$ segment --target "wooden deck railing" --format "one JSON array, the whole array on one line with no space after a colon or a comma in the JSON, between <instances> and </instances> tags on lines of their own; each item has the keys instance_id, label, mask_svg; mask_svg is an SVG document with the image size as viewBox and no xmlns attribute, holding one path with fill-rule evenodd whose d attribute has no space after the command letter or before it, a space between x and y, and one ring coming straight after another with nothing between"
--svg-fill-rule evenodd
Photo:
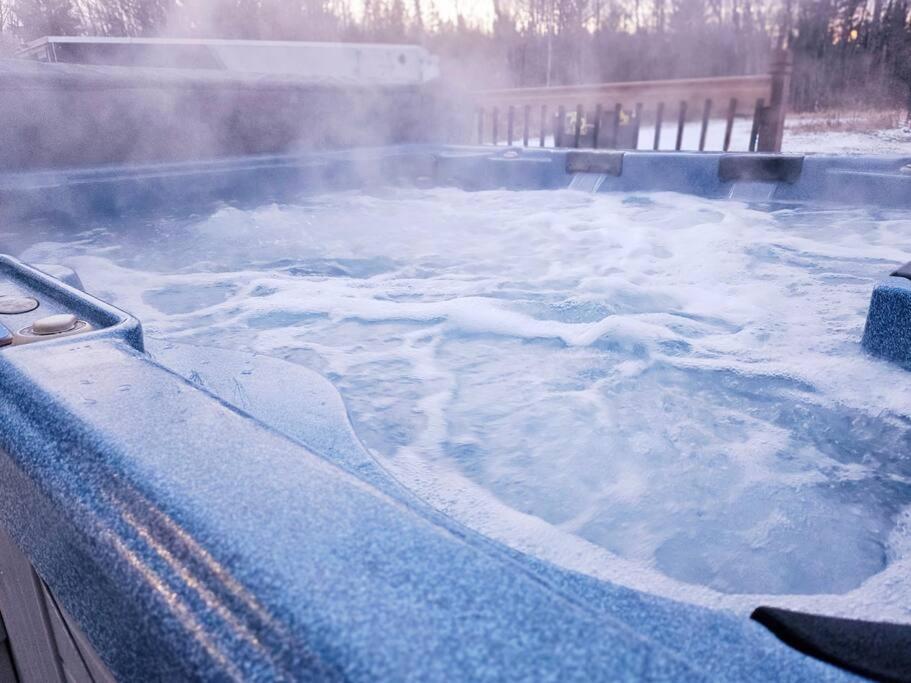
<instances>
[{"instance_id":1,"label":"wooden deck railing","mask_svg":"<svg viewBox=\"0 0 911 683\"><path fill-rule=\"evenodd\" d=\"M707 134L711 121L721 119L724 124L722 151L730 150L735 119L752 120L748 151L780 152L786 112L786 96L791 69L790 54L783 52L775 55L770 73L765 75L610 83L588 85L488 90L473 92L477 143L568 147L588 147L614 149L640 149L640 130L643 125L654 126L654 131L645 147L653 149L668 148L671 139L675 150L684 149L684 131L688 123L699 122L699 150L707 149ZM662 132L671 135L662 145Z\"/></svg>"}]
</instances>

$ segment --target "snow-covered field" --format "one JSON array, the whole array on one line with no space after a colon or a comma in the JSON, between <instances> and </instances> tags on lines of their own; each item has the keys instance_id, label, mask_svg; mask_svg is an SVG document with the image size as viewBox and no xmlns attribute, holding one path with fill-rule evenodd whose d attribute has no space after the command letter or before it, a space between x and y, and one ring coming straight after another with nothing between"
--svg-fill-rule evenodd
<instances>
[{"instance_id":1,"label":"snow-covered field","mask_svg":"<svg viewBox=\"0 0 911 683\"><path fill-rule=\"evenodd\" d=\"M786 153L875 154L911 155L911 127L898 125L902 117L898 114L885 115L881 113L855 114L830 114L824 115L810 115L792 114L787 118L782 150ZM730 151L748 151L752 123L751 119L743 118L735 121L732 131ZM704 149L708 151L718 151L723 149L725 122L722 118L709 121ZM682 150L698 150L701 125L699 121L689 121L685 127L682 142ZM661 130L659 150L673 150L676 143L676 121L666 121ZM638 149L652 149L654 142L654 125L643 125L639 134ZM553 141L550 137L546 146L552 146Z\"/></svg>"},{"instance_id":2,"label":"snow-covered field","mask_svg":"<svg viewBox=\"0 0 911 683\"><path fill-rule=\"evenodd\" d=\"M782 151L800 153L859 154L880 154L911 155L911 129L903 112L868 112L864 113L838 113L825 115L793 114L787 118Z\"/></svg>"},{"instance_id":3,"label":"snow-covered field","mask_svg":"<svg viewBox=\"0 0 911 683\"><path fill-rule=\"evenodd\" d=\"M787 120L782 148L782 152L799 153L867 154L886 154L911 155L911 127L878 127L876 121L866 121L862 118L846 122L833 122L827 118L793 115ZM744 119L736 121L732 131L731 150L744 151L748 150L752 121ZM711 120L708 127L705 150L722 150L725 125L724 120ZM699 122L691 122L685 127L682 148L686 150L698 150L700 127ZM660 149L673 149L676 141L676 126L664 124L660 142ZM639 149L651 149L654 138L654 128L643 126L639 139Z\"/></svg>"}]
</instances>

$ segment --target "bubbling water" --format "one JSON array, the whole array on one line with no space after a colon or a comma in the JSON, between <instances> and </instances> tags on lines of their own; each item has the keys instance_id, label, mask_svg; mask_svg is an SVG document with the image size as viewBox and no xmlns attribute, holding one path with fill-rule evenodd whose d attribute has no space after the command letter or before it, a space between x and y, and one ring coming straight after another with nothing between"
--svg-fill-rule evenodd
<instances>
[{"instance_id":1,"label":"bubbling water","mask_svg":"<svg viewBox=\"0 0 911 683\"><path fill-rule=\"evenodd\" d=\"M126 225L98 225L77 235L52 235L21 250L24 261L58 261L76 268L89 290L142 318L146 333L200 344L256 350L310 366L332 379L345 399L357 434L389 471L433 504L481 531L566 566L697 602L740 607L739 595L788 595L806 606L818 595L850 595L841 605L876 604L877 614L908 621L909 588L891 569L905 563L911 495L911 413L903 371L865 355L858 344L873 282L911 254L911 217L907 213L789 208L771 210L671 194L642 195L398 189L379 194L340 193L245 211L227 207L205 217Z\"/></svg>"}]
</instances>

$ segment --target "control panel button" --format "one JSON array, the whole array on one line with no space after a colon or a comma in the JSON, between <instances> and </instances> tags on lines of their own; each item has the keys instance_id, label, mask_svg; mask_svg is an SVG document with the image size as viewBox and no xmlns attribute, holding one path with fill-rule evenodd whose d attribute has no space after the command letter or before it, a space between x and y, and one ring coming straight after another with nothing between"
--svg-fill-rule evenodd
<instances>
[{"instance_id":1,"label":"control panel button","mask_svg":"<svg viewBox=\"0 0 911 683\"><path fill-rule=\"evenodd\" d=\"M36 309L39 305L39 301L31 297L6 295L8 296L0 296L0 314L10 315L27 313Z\"/></svg>"},{"instance_id":2,"label":"control panel button","mask_svg":"<svg viewBox=\"0 0 911 683\"><path fill-rule=\"evenodd\" d=\"M55 334L71 331L76 327L78 320L73 314L58 314L45 317L34 321L31 327L31 333L40 336Z\"/></svg>"},{"instance_id":3,"label":"control panel button","mask_svg":"<svg viewBox=\"0 0 911 683\"><path fill-rule=\"evenodd\" d=\"M12 343L13 339L13 335L11 331L7 328L4 325L0 324L0 347L8 345Z\"/></svg>"}]
</instances>

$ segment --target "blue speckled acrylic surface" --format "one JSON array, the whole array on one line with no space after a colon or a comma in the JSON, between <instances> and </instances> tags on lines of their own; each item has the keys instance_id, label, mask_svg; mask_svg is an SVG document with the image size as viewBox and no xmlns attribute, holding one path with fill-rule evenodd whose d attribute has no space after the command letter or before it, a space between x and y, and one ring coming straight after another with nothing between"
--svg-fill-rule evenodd
<instances>
[{"instance_id":1,"label":"blue speckled acrylic surface","mask_svg":"<svg viewBox=\"0 0 911 683\"><path fill-rule=\"evenodd\" d=\"M110 313L110 327L87 336L6 349L0 355L0 518L114 673L123 680L737 680L840 680L851 676L788 649L756 623L731 615L675 603L562 570L478 536L422 504L392 481L365 450L334 404L339 396L317 375L274 359L150 340L144 351L138 321ZM51 198L72 210L112 211L136 201L154 208L178 186L190 187L183 174L160 173L150 182L67 176L2 179L0 193L24 214ZM434 181L544 188L566 185L560 153L527 154L528 162L511 164L485 150L452 149L420 152L422 173L430 166ZM655 187L724 196L731 188L716 178L717 155L627 155L622 176L606 180L605 191L631 189L637 177L648 177ZM343 186L363 181L363 167L330 157L315 165L249 163L208 173L210 185L191 187L196 195L214 196L263 178L291 185L310 173ZM832 163L806 163L801 181L775 191L794 199L830 188ZM94 302L63 284L54 294L60 304L91 309ZM886 303L878 315L887 320L898 308Z\"/></svg>"},{"instance_id":2,"label":"blue speckled acrylic surface","mask_svg":"<svg viewBox=\"0 0 911 683\"><path fill-rule=\"evenodd\" d=\"M911 369L911 280L895 276L886 278L877 285L873 292L863 337L863 346L872 353Z\"/></svg>"}]
</instances>

